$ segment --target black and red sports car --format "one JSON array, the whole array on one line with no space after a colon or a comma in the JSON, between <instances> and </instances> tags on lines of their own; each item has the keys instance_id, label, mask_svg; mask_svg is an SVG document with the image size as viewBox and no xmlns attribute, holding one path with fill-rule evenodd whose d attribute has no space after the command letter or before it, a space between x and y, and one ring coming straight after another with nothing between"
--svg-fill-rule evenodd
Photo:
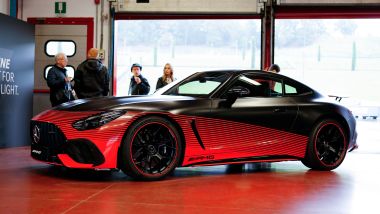
<instances>
[{"instance_id":1,"label":"black and red sports car","mask_svg":"<svg viewBox=\"0 0 380 214\"><path fill-rule=\"evenodd\" d=\"M30 131L32 140L31 153L33 158L48 163L73 168L106 169L118 169L135 178L150 180L161 179L178 167L256 162L269 162L293 160L299 160L308 167L319 170L333 170L341 164L347 152L356 148L356 123L351 111L307 86L285 76L268 72L244 70L242 71L213 71L196 73L177 83L171 84L149 96L112 97L76 100L64 104L35 116L32 120Z\"/></svg>"}]
</instances>

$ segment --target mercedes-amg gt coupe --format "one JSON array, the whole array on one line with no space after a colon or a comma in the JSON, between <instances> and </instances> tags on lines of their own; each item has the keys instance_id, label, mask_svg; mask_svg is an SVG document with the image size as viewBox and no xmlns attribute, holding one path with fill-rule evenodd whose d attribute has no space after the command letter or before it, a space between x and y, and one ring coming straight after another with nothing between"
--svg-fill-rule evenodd
<instances>
[{"instance_id":1,"label":"mercedes-amg gt coupe","mask_svg":"<svg viewBox=\"0 0 380 214\"><path fill-rule=\"evenodd\" d=\"M72 168L121 170L135 179L154 180L162 179L178 167L198 166L255 162L270 162L299 160L307 167L317 170L333 170L343 162L347 152L357 148L356 121L350 110L330 98L324 96L307 86L286 76L268 72L247 70L216 71L198 72L182 80L168 85L149 96L106 97L71 101L41 113L33 118L30 125L31 145L31 155L34 159L51 164Z\"/></svg>"}]
</instances>

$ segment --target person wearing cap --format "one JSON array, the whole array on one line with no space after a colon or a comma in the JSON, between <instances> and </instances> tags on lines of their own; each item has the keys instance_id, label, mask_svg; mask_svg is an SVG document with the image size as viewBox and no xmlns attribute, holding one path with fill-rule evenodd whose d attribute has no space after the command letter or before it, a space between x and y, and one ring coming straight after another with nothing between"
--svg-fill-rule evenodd
<instances>
[{"instance_id":1,"label":"person wearing cap","mask_svg":"<svg viewBox=\"0 0 380 214\"><path fill-rule=\"evenodd\" d=\"M134 63L131 67L131 71L133 75L131 78L128 95L146 95L148 94L150 90L150 86L148 80L141 75L142 66L140 64L136 63Z\"/></svg>"}]
</instances>

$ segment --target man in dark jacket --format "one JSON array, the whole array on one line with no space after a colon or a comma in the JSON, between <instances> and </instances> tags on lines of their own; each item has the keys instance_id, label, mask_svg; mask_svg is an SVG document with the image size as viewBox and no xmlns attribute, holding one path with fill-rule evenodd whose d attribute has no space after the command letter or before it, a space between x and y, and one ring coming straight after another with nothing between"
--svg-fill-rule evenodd
<instances>
[{"instance_id":1,"label":"man in dark jacket","mask_svg":"<svg viewBox=\"0 0 380 214\"><path fill-rule=\"evenodd\" d=\"M50 100L53 107L65 102L69 101L74 99L71 92L71 78L67 77L65 66L66 68L68 61L67 56L63 53L58 53L55 57L55 65L51 68L49 69L47 77L47 85L49 86L50 90Z\"/></svg>"},{"instance_id":2,"label":"man in dark jacket","mask_svg":"<svg viewBox=\"0 0 380 214\"><path fill-rule=\"evenodd\" d=\"M131 72L133 73L133 77L132 75L129 88L129 95L146 95L148 94L150 90L150 86L148 80L141 75L142 66L140 64L136 63L131 66Z\"/></svg>"},{"instance_id":3,"label":"man in dark jacket","mask_svg":"<svg viewBox=\"0 0 380 214\"><path fill-rule=\"evenodd\" d=\"M87 98L96 97L107 96L109 91L109 76L107 68L102 63L98 58L98 49L92 47L88 52L87 59L78 66L75 72L74 77L74 81L75 83L74 88L78 98Z\"/></svg>"}]
</instances>

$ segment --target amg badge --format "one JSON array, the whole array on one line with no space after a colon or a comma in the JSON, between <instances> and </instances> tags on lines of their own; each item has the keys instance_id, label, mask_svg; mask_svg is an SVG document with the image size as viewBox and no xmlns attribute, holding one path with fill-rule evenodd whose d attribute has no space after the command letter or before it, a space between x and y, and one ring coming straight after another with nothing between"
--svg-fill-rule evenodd
<instances>
[{"instance_id":1,"label":"amg badge","mask_svg":"<svg viewBox=\"0 0 380 214\"><path fill-rule=\"evenodd\" d=\"M212 160L214 159L214 155L208 155L206 156L191 157L187 160L190 161L197 161L195 160L199 161L208 160Z\"/></svg>"}]
</instances>

